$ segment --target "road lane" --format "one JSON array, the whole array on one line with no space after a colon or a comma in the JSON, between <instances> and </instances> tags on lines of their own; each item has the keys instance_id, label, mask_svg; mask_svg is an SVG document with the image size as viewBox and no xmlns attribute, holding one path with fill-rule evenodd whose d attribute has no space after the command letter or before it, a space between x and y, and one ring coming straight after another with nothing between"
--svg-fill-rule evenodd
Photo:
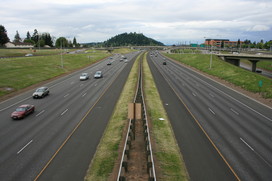
<instances>
[{"instance_id":1,"label":"road lane","mask_svg":"<svg viewBox=\"0 0 272 181\"><path fill-rule=\"evenodd\" d=\"M271 126L272 113L271 109L250 99L207 78L197 73L167 59L167 65L162 65L164 58L160 55L156 57L153 56L152 59L156 66L181 98L189 109L200 123L219 149L223 154L242 180L269 180L271 177L272 171L270 166L272 162L271 154L272 150L271 141L271 136L272 124ZM240 138L246 137L253 146L259 149L255 154L249 147L242 142Z\"/></svg>"},{"instance_id":2,"label":"road lane","mask_svg":"<svg viewBox=\"0 0 272 181\"><path fill-rule=\"evenodd\" d=\"M228 181L237 180L234 175L225 163L205 134L198 125L198 122L191 114L187 109L186 105L181 101L177 95L177 92L174 91L150 59L149 58L148 62L157 87L171 123L176 139L182 153L185 164L189 174L191 181L204 180L214 181L223 180Z\"/></svg>"},{"instance_id":3,"label":"road lane","mask_svg":"<svg viewBox=\"0 0 272 181\"><path fill-rule=\"evenodd\" d=\"M110 67L106 65L107 60L104 60L82 70L49 83L46 86L50 87L50 95L42 99L32 99L31 95L34 90L25 93L9 100L0 103L0 114L1 118L0 127L0 171L1 179L6 180L33 180L48 160L56 151L63 142L86 113L94 104L101 94L107 87L126 66L125 62L114 61ZM9 117L11 112L19 105L27 103L34 104L37 110L31 115L22 120L14 121ZM81 72L86 72L90 73L90 79L85 81L79 81L79 76ZM101 79L93 79L93 73L98 70L102 70L105 76ZM131 58L137 55L134 53ZM118 55L114 59L118 60ZM81 94L85 94L84 98Z\"/></svg>"}]
</instances>

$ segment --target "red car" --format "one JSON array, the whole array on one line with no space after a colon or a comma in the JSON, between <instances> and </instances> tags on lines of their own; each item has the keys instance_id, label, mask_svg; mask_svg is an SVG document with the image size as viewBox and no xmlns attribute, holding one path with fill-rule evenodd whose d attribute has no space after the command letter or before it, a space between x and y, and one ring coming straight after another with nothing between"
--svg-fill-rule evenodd
<instances>
[{"instance_id":1,"label":"red car","mask_svg":"<svg viewBox=\"0 0 272 181\"><path fill-rule=\"evenodd\" d=\"M28 115L34 112L35 111L35 107L34 105L26 104L24 105L22 105L17 108L16 109L11 115L11 118L15 120L16 119L22 119Z\"/></svg>"}]
</instances>

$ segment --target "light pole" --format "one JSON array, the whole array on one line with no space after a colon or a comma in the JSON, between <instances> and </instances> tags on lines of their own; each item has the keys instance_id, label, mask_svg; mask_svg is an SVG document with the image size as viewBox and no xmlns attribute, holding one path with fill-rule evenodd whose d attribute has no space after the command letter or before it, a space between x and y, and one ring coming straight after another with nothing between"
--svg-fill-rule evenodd
<instances>
[{"instance_id":1,"label":"light pole","mask_svg":"<svg viewBox=\"0 0 272 181\"><path fill-rule=\"evenodd\" d=\"M63 54L62 47L62 40L60 41L61 55L61 67L63 70L63 57L62 52Z\"/></svg>"}]
</instances>

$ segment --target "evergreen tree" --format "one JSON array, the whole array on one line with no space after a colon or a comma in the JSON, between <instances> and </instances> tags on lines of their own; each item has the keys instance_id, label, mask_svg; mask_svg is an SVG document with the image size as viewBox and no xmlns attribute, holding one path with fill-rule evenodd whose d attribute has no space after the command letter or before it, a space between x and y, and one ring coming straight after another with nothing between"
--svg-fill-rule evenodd
<instances>
[{"instance_id":1,"label":"evergreen tree","mask_svg":"<svg viewBox=\"0 0 272 181\"><path fill-rule=\"evenodd\" d=\"M17 43L22 42L22 38L21 40L18 30L17 29L15 36L14 37L14 41L12 42Z\"/></svg>"},{"instance_id":2,"label":"evergreen tree","mask_svg":"<svg viewBox=\"0 0 272 181\"><path fill-rule=\"evenodd\" d=\"M2 46L8 42L10 41L7 35L7 32L4 26L2 25L0 25L0 46Z\"/></svg>"},{"instance_id":3,"label":"evergreen tree","mask_svg":"<svg viewBox=\"0 0 272 181\"><path fill-rule=\"evenodd\" d=\"M51 47L53 46L53 41L50 34L48 33L43 33L41 37L41 38L44 42L44 45L47 45Z\"/></svg>"},{"instance_id":4,"label":"evergreen tree","mask_svg":"<svg viewBox=\"0 0 272 181\"><path fill-rule=\"evenodd\" d=\"M75 36L73 40L73 45L74 47L78 47L78 46Z\"/></svg>"},{"instance_id":5,"label":"evergreen tree","mask_svg":"<svg viewBox=\"0 0 272 181\"><path fill-rule=\"evenodd\" d=\"M31 40L31 36L28 30L27 32L26 39L29 40Z\"/></svg>"},{"instance_id":6,"label":"evergreen tree","mask_svg":"<svg viewBox=\"0 0 272 181\"><path fill-rule=\"evenodd\" d=\"M37 45L37 43L39 39L39 35L37 29L34 29L34 32L31 38L31 40L33 40Z\"/></svg>"}]
</instances>

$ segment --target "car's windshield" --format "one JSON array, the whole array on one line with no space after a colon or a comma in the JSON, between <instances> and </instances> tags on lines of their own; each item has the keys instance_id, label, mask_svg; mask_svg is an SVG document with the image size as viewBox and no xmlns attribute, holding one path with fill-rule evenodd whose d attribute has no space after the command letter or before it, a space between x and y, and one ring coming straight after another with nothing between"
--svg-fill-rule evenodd
<instances>
[{"instance_id":1,"label":"car's windshield","mask_svg":"<svg viewBox=\"0 0 272 181\"><path fill-rule=\"evenodd\" d=\"M16 109L17 112L21 112L26 110L26 108L24 107L20 107Z\"/></svg>"},{"instance_id":2,"label":"car's windshield","mask_svg":"<svg viewBox=\"0 0 272 181\"><path fill-rule=\"evenodd\" d=\"M43 92L45 90L43 89L37 89L36 92Z\"/></svg>"}]
</instances>

